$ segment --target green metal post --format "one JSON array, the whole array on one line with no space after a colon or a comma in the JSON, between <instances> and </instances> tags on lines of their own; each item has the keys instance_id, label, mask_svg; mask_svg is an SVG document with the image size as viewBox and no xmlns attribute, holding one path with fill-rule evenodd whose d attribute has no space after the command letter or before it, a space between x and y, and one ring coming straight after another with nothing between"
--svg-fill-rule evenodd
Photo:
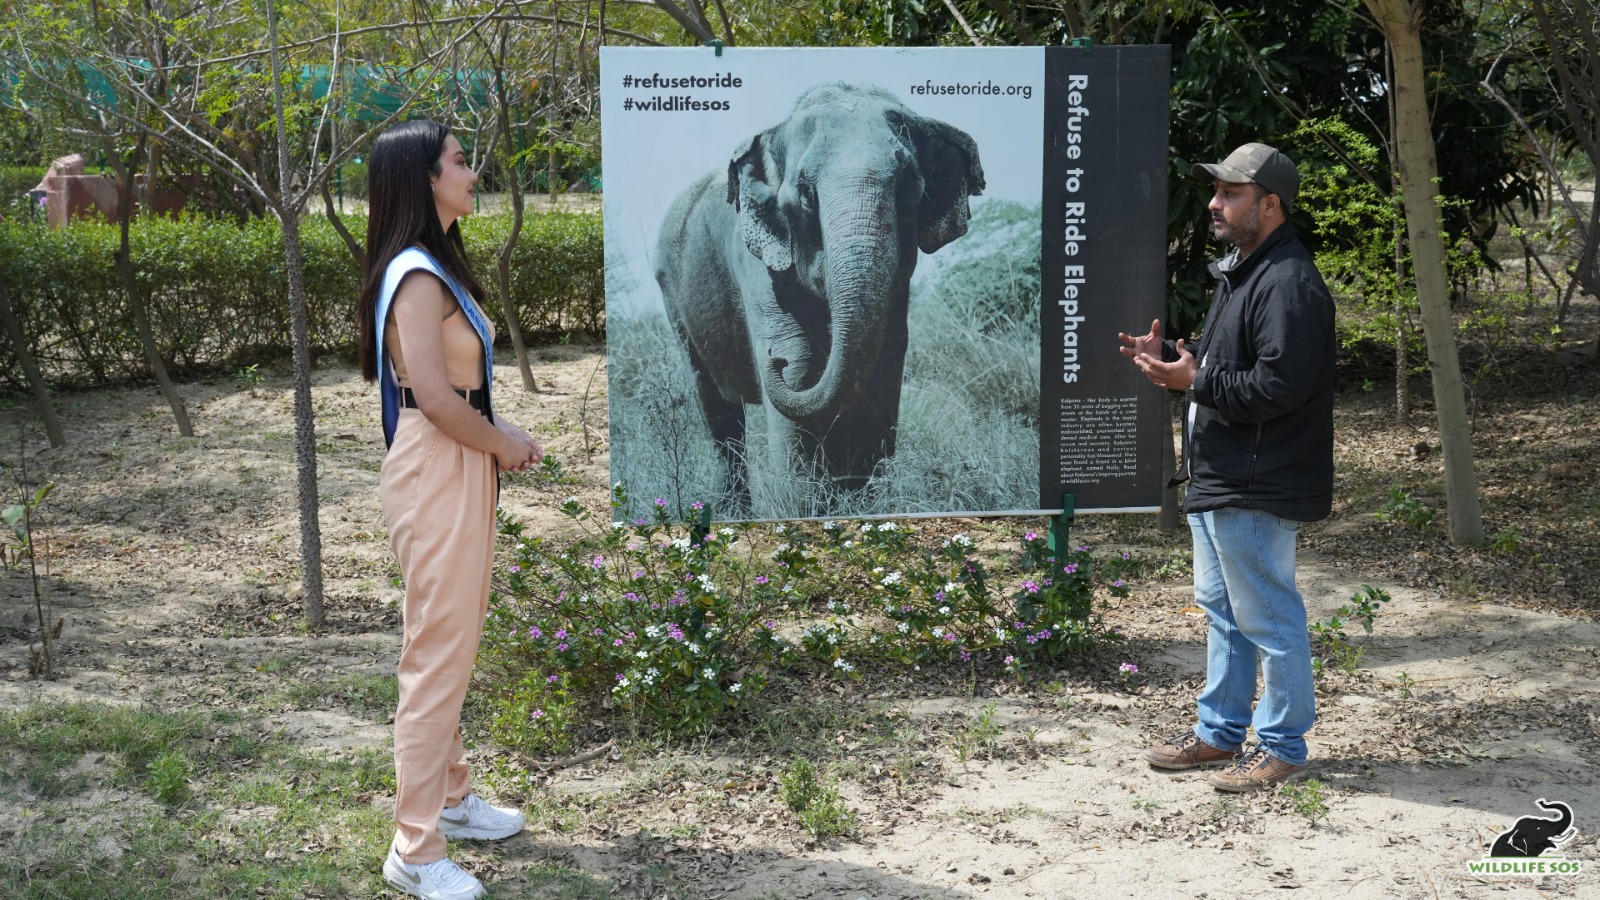
<instances>
[{"instance_id":1,"label":"green metal post","mask_svg":"<svg viewBox=\"0 0 1600 900\"><path fill-rule=\"evenodd\" d=\"M1070 549L1070 528L1075 515L1075 495L1071 493L1064 493L1061 502L1062 512L1051 519L1048 546L1058 557Z\"/></svg>"}]
</instances>

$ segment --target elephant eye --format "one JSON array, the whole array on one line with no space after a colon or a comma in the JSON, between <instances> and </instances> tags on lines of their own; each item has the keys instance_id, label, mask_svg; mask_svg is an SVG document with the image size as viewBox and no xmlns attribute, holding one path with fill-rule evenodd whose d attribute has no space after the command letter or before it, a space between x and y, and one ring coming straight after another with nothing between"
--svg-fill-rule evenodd
<instances>
[{"instance_id":1,"label":"elephant eye","mask_svg":"<svg viewBox=\"0 0 1600 900\"><path fill-rule=\"evenodd\" d=\"M809 181L802 181L798 183L798 192L800 201L803 208L807 210L815 210L817 203L816 193L814 184Z\"/></svg>"}]
</instances>

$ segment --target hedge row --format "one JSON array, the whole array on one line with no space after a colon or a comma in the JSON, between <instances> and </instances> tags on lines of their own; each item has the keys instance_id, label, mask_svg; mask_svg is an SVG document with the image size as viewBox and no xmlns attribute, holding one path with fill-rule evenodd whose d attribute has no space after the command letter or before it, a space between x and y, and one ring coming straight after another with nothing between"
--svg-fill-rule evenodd
<instances>
[{"instance_id":1,"label":"hedge row","mask_svg":"<svg viewBox=\"0 0 1600 900\"><path fill-rule=\"evenodd\" d=\"M148 306L158 345L167 364L178 370L217 370L289 354L289 308L280 229L273 219L256 219L242 226L219 220L150 218L137 221L130 230L130 248L137 282ZM149 377L114 262L120 236L117 226L85 222L54 230L14 219L0 222L0 274L25 336L48 380L62 386L81 387ZM532 335L601 330L604 316L603 245L599 215L555 212L527 216L511 262L511 295L524 329ZM304 219L302 230L311 343L316 350L353 353L355 333L353 317L360 276L349 252L329 221L315 214ZM494 297L490 312L499 318L495 254L510 228L509 217L486 216L464 219L464 239L479 276ZM21 374L8 341L0 341L0 380L21 388ZM352 235L365 236L365 219L346 217Z\"/></svg>"}]
</instances>

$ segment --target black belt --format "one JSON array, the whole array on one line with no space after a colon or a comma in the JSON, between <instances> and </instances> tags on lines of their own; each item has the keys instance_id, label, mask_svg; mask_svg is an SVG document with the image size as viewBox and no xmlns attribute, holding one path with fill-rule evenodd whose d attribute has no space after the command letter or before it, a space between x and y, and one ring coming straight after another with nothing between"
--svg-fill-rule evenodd
<instances>
[{"instance_id":1,"label":"black belt","mask_svg":"<svg viewBox=\"0 0 1600 900\"><path fill-rule=\"evenodd\" d=\"M487 395L485 390L480 388L467 390L454 389L454 393L466 399L473 408L487 415ZM400 392L400 407L405 408L419 408L411 388L403 387Z\"/></svg>"}]
</instances>

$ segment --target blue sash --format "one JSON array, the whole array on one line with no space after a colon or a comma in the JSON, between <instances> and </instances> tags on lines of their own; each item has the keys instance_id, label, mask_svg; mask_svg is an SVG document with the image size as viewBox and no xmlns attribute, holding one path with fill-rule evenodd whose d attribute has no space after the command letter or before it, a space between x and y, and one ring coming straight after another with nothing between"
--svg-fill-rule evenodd
<instances>
[{"instance_id":1,"label":"blue sash","mask_svg":"<svg viewBox=\"0 0 1600 900\"><path fill-rule=\"evenodd\" d=\"M402 280L409 272L420 269L433 273L449 287L479 338L484 350L483 386L486 415L490 422L494 421L489 400L493 368L493 351L488 322L472 297L448 272L440 262L420 248L408 248L400 253L388 264L375 310L377 350L377 364L382 405L382 421L386 447L392 444L400 406L400 389L385 347L385 328L391 303Z\"/></svg>"}]
</instances>

